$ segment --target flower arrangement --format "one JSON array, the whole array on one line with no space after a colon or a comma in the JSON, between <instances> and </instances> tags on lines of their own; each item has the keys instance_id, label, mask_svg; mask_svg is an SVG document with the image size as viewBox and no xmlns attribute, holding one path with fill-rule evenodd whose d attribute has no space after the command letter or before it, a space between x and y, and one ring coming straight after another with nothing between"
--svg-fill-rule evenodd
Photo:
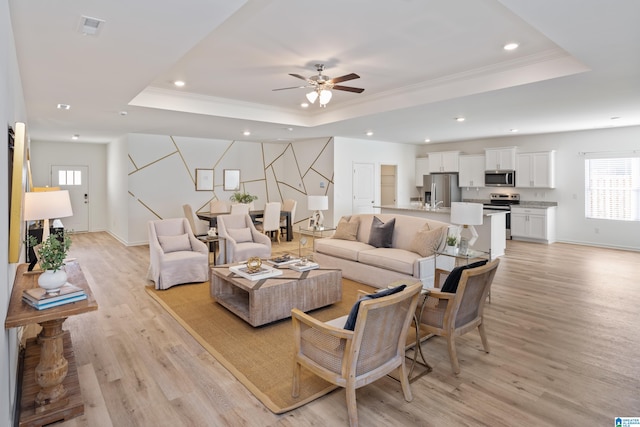
<instances>
[{"instance_id":1,"label":"flower arrangement","mask_svg":"<svg viewBox=\"0 0 640 427\"><path fill-rule=\"evenodd\" d=\"M250 194L248 193L239 192L235 192L230 198L231 201L235 202L248 204L258 199L258 197Z\"/></svg>"},{"instance_id":2,"label":"flower arrangement","mask_svg":"<svg viewBox=\"0 0 640 427\"><path fill-rule=\"evenodd\" d=\"M43 270L59 271L64 264L64 260L66 257L71 244L71 240L69 233L61 232L50 234L48 238L40 244L34 236L29 236L27 242L30 247L34 247L36 253L38 257L38 262Z\"/></svg>"}]
</instances>

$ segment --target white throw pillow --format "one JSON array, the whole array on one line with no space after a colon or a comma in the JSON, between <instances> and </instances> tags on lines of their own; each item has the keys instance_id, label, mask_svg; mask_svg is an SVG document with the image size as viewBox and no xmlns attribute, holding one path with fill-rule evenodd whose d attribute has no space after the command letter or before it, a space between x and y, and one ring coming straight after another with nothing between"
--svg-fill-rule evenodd
<instances>
[{"instance_id":1,"label":"white throw pillow","mask_svg":"<svg viewBox=\"0 0 640 427\"><path fill-rule=\"evenodd\" d=\"M163 236L158 236L158 239L162 248L165 253L180 251L190 251L192 250L188 234L181 234L183 235Z\"/></svg>"},{"instance_id":2,"label":"white throw pillow","mask_svg":"<svg viewBox=\"0 0 640 427\"><path fill-rule=\"evenodd\" d=\"M248 242L252 242L253 240L251 232L251 229L247 227L248 228L230 229L226 230L232 239L233 238L237 243Z\"/></svg>"}]
</instances>

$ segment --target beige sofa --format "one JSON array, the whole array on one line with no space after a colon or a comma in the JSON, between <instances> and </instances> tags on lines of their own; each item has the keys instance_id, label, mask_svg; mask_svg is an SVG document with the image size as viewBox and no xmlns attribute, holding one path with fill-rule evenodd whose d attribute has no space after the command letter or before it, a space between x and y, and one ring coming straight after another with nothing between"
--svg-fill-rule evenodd
<instances>
[{"instance_id":1,"label":"beige sofa","mask_svg":"<svg viewBox=\"0 0 640 427\"><path fill-rule=\"evenodd\" d=\"M357 240L343 240L332 237L315 239L314 244L314 260L324 266L341 269L343 277L362 283L378 287L385 287L395 280L416 279L421 281L424 286L432 286L434 277L436 258L438 267L448 270L453 268L454 261L452 257L441 256L437 258L433 255L423 256L414 251L416 237L427 223L432 230L442 227L449 227L449 224L430 219L409 216L389 214L360 214L351 216L359 221ZM374 216L379 218L384 224L395 217L395 224L392 237L392 243L390 248L376 247L369 244L370 231ZM440 248L444 247L447 230L444 230L442 239L438 244Z\"/></svg>"}]
</instances>

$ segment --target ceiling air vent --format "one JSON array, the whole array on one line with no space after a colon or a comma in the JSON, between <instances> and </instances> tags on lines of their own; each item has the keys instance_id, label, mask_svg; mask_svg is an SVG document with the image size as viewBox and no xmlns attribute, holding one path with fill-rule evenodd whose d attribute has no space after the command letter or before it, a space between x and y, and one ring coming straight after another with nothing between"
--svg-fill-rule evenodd
<instances>
[{"instance_id":1,"label":"ceiling air vent","mask_svg":"<svg viewBox=\"0 0 640 427\"><path fill-rule=\"evenodd\" d=\"M105 21L101 19L84 16L81 17L78 29L79 32L84 35L97 36L101 30Z\"/></svg>"}]
</instances>

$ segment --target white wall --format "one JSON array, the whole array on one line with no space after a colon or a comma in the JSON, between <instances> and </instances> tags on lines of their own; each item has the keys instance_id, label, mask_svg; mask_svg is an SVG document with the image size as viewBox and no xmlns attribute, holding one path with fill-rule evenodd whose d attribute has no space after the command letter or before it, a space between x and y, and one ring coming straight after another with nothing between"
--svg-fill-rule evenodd
<instances>
[{"instance_id":1,"label":"white wall","mask_svg":"<svg viewBox=\"0 0 640 427\"><path fill-rule=\"evenodd\" d=\"M0 119L4 126L1 132L0 141L0 163L3 171L0 175L0 239L0 300L0 323L4 324L6 317L9 300L13 286L17 264L8 264L8 231L9 227L8 206L8 179L5 165L8 165L7 144L7 129L9 125L15 128L15 122L26 122L26 113L21 81L18 67L9 9L8 2L2 1L0 5ZM17 363L18 355L18 329L14 328L7 330L3 328L0 337L0 425L7 426L12 425L14 414ZM22 249L20 261L24 263L24 253ZM29 129L27 122L27 134Z\"/></svg>"},{"instance_id":2,"label":"white wall","mask_svg":"<svg viewBox=\"0 0 640 427\"><path fill-rule=\"evenodd\" d=\"M298 200L295 221L302 222L309 216L306 200L306 194L326 194L332 197L333 187L333 143L331 139L315 139L282 144L219 140L162 135L128 134L125 140L117 142L109 151L110 157L119 162L119 167L109 165L110 186L109 193L115 201L118 192L122 191L121 185L112 174L123 174L124 169L128 175L127 188L127 213L110 205L112 220L118 224L127 221L126 231L111 224L112 232L125 235L118 238L130 245L147 243L147 222L151 220L183 216L182 204L190 204L195 211L208 210L210 201L216 199L228 201L233 192L223 190L223 169L239 169L241 173L241 190L259 196L254 205L260 210L267 201L281 201L288 198ZM214 191L195 191L195 168L214 169ZM124 146L128 152L126 158L121 152ZM120 189L116 190L111 188L112 183ZM324 188L320 188L320 182L324 182Z\"/></svg>"},{"instance_id":3,"label":"white wall","mask_svg":"<svg viewBox=\"0 0 640 427\"><path fill-rule=\"evenodd\" d=\"M416 146L408 144L400 144L369 140L334 137L334 157L335 183L333 221L336 225L342 215L351 215L352 209L353 190L352 183L352 172L354 163L373 163L375 167L375 188L378 189L374 202L375 206L380 203L380 168L381 164L390 165L397 165L397 180L398 184L397 199L397 204L408 204L411 198L418 194L414 184L415 180L414 175L415 168Z\"/></svg>"},{"instance_id":4,"label":"white wall","mask_svg":"<svg viewBox=\"0 0 640 427\"><path fill-rule=\"evenodd\" d=\"M107 221L108 217L106 192L107 188L106 172L107 168L107 144L88 144L69 142L31 141L31 165L33 182L34 186L55 186L51 181L51 165L88 166L89 214L89 231L102 231L107 229Z\"/></svg>"},{"instance_id":5,"label":"white wall","mask_svg":"<svg viewBox=\"0 0 640 427\"><path fill-rule=\"evenodd\" d=\"M424 155L430 151L459 150L467 154L484 153L483 148L517 146L517 152L530 152L556 150L556 189L496 188L482 188L478 190L463 190L463 198L474 198L487 199L490 192L519 193L522 200L533 201L554 201L558 203L556 232L558 240L566 242L640 250L640 222L585 219L584 158L580 152L605 152L638 150L640 146L640 127L625 127L585 131L526 136L508 137L455 143L424 145L419 147L418 155Z\"/></svg>"},{"instance_id":6,"label":"white wall","mask_svg":"<svg viewBox=\"0 0 640 427\"><path fill-rule=\"evenodd\" d=\"M128 162L127 141L127 137L125 136L108 144L107 151L107 209L108 213L107 218L108 229L111 234L121 242L126 244L128 240L128 201L129 197L128 188L128 173L127 166Z\"/></svg>"}]
</instances>

